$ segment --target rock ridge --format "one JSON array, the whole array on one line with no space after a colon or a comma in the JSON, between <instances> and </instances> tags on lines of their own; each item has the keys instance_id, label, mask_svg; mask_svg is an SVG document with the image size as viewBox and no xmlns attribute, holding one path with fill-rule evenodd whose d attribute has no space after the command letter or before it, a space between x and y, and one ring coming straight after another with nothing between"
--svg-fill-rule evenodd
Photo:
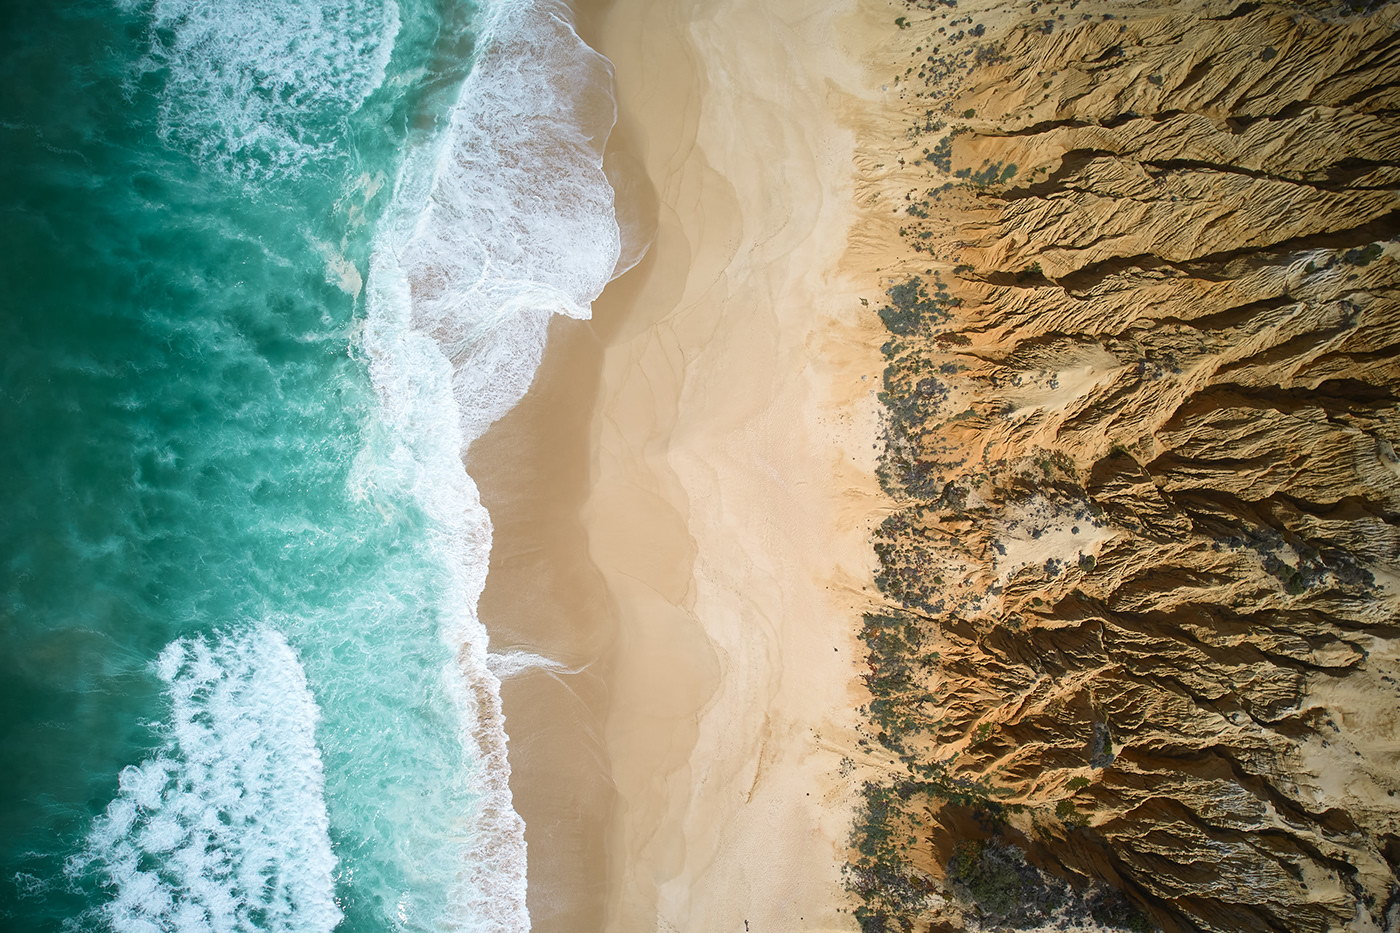
<instances>
[{"instance_id":1,"label":"rock ridge","mask_svg":"<svg viewBox=\"0 0 1400 933\"><path fill-rule=\"evenodd\" d=\"M880 478L898 505L875 536L884 604L866 616L871 747L884 776L868 785L850 874L865 929L1069 928L1076 923L1174 931L1400 931L1400 188L1400 4L1367 9L1304 4L1037 4L1028 23L987 10L914 3L893 41L905 60L899 161L864 166L874 231L898 225L906 259L884 274L886 436Z\"/></svg>"}]
</instances>

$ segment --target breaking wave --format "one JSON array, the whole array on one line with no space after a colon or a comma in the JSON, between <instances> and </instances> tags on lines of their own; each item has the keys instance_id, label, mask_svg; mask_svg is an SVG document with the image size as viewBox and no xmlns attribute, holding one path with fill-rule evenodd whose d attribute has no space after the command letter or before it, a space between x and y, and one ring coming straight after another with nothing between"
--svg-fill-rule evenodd
<instances>
[{"instance_id":1,"label":"breaking wave","mask_svg":"<svg viewBox=\"0 0 1400 933\"><path fill-rule=\"evenodd\" d=\"M323 797L324 776L314 733L319 714L296 655L281 635L262 627L242 637L211 641L201 638L177 640L163 649L156 666L171 708L164 743L156 755L121 772L118 795L95 822L83 853L69 862L72 875L97 868L115 896L101 908L104 918L117 933L154 933L167 930L227 933L260 930L276 933L329 933L342 918L334 899L333 858Z\"/></svg>"}]
</instances>

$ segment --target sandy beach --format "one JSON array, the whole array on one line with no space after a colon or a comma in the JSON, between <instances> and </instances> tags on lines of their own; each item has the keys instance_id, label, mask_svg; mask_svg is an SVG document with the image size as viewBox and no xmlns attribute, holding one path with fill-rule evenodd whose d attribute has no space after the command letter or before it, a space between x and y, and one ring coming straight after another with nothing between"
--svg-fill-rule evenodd
<instances>
[{"instance_id":1,"label":"sandy beach","mask_svg":"<svg viewBox=\"0 0 1400 933\"><path fill-rule=\"evenodd\" d=\"M862 111L872 90L860 61L888 24L865 20L852 3L816 11L796 0L760 4L619 0L582 11L579 32L617 65L617 163L632 167L627 203L656 229L647 258L607 289L589 322L558 321L531 395L473 448L471 468L495 521L496 541L482 612L497 652L518 648L548 657L573 674L535 669L506 680L504 691L516 807L528 823L531 919L536 930L738 930L851 929L840 875L860 771L852 771L860 690L856 628L874 563L867 536L883 505L874 476L880 324L859 302L875 285L854 271L848 239L857 216L852 115Z\"/></svg>"}]
</instances>

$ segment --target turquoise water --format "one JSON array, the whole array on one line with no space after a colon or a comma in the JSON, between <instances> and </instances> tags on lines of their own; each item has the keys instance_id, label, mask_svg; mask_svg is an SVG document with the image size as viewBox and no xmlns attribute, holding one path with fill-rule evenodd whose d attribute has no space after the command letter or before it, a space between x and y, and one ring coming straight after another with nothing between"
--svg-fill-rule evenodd
<instances>
[{"instance_id":1,"label":"turquoise water","mask_svg":"<svg viewBox=\"0 0 1400 933\"><path fill-rule=\"evenodd\" d=\"M5 494L0 601L0 927L18 930L525 930L523 826L510 807L498 686L475 604L487 567L491 525L461 464L461 449L528 388L552 313L582 316L618 264L619 238L600 153L612 120L609 66L574 37L562 6L506 0L479 7L425 0L163 0L6 5L0 16L1 265L6 307L0 318L0 486Z\"/></svg>"}]
</instances>

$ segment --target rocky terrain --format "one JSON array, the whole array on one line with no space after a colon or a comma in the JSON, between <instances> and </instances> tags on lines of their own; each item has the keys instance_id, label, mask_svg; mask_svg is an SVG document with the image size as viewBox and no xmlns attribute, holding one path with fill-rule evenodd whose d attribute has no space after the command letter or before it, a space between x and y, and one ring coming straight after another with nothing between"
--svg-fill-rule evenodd
<instances>
[{"instance_id":1,"label":"rocky terrain","mask_svg":"<svg viewBox=\"0 0 1400 933\"><path fill-rule=\"evenodd\" d=\"M924 1L905 4L890 42L910 68L897 75L900 139L871 145L863 163L872 232L897 225L903 251L871 301L888 330L882 482L898 505L876 537L885 605L866 616L871 760L880 763L854 836L850 883L867 931L1103 927L1227 933L1400 930L1400 217L1400 8L1263 3L1041 4L1007 13Z\"/></svg>"}]
</instances>

